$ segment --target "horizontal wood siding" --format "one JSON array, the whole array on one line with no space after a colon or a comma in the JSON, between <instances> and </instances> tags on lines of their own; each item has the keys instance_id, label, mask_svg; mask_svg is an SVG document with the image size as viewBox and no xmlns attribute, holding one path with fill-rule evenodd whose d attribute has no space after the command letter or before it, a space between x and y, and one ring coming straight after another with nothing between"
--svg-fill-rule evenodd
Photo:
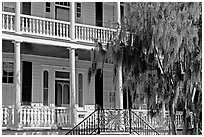
<instances>
[{"instance_id":1,"label":"horizontal wood siding","mask_svg":"<svg viewBox=\"0 0 204 137\"><path fill-rule=\"evenodd\" d=\"M31 2L31 14L32 16L43 17L45 16L45 2Z\"/></svg>"},{"instance_id":2,"label":"horizontal wood siding","mask_svg":"<svg viewBox=\"0 0 204 137\"><path fill-rule=\"evenodd\" d=\"M7 105L5 106L10 105L14 105L15 103L15 95L14 88L15 88L14 84L2 84L2 106Z\"/></svg>"},{"instance_id":3,"label":"horizontal wood siding","mask_svg":"<svg viewBox=\"0 0 204 137\"><path fill-rule=\"evenodd\" d=\"M39 62L32 62L32 83L33 81L32 86L33 84L32 89L32 102L42 102L42 70Z\"/></svg>"},{"instance_id":4,"label":"horizontal wood siding","mask_svg":"<svg viewBox=\"0 0 204 137\"><path fill-rule=\"evenodd\" d=\"M95 17L96 19L95 14L95 3L93 2L82 2L82 23L84 24L91 25L95 25Z\"/></svg>"},{"instance_id":5,"label":"horizontal wood siding","mask_svg":"<svg viewBox=\"0 0 204 137\"><path fill-rule=\"evenodd\" d=\"M104 22L103 26L106 27L113 27L114 21L114 15L115 17L114 11L115 7L114 9L114 5L112 5L104 4L104 12L103 17L104 15L103 20L104 18Z\"/></svg>"}]
</instances>

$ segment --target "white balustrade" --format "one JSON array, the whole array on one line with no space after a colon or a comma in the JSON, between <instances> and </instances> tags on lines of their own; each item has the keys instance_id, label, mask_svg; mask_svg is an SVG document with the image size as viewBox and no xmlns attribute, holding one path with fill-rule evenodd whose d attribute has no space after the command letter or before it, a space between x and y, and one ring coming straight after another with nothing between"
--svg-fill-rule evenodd
<instances>
[{"instance_id":1,"label":"white balustrade","mask_svg":"<svg viewBox=\"0 0 204 137\"><path fill-rule=\"evenodd\" d=\"M5 31L5 30L8 31L14 31L14 25L15 13L6 12L2 12L2 30Z\"/></svg>"},{"instance_id":2,"label":"white balustrade","mask_svg":"<svg viewBox=\"0 0 204 137\"><path fill-rule=\"evenodd\" d=\"M101 27L92 26L88 25L80 24L76 23L75 30L76 28L75 33L76 31L76 36L75 38L80 41L91 42L95 41L94 40L94 39L98 39L100 41L104 43L108 42L109 38L114 37L111 35L114 35L116 31L117 30L113 29ZM107 37L108 32L111 36L112 37Z\"/></svg>"}]
</instances>

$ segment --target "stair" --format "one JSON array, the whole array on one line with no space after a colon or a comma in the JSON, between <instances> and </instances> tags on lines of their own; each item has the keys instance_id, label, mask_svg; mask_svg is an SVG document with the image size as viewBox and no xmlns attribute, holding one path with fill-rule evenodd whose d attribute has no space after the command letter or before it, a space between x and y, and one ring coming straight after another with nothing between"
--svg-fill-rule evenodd
<instances>
[{"instance_id":1,"label":"stair","mask_svg":"<svg viewBox=\"0 0 204 137\"><path fill-rule=\"evenodd\" d=\"M130 135L131 131L131 134L144 135L159 135L159 133L150 125L142 118L130 109L98 109L93 112L77 125L72 129L64 135L85 135L98 134L99 131L101 135Z\"/></svg>"},{"instance_id":2,"label":"stair","mask_svg":"<svg viewBox=\"0 0 204 137\"><path fill-rule=\"evenodd\" d=\"M130 133L128 132L100 132L99 136L100 135L130 135Z\"/></svg>"}]
</instances>

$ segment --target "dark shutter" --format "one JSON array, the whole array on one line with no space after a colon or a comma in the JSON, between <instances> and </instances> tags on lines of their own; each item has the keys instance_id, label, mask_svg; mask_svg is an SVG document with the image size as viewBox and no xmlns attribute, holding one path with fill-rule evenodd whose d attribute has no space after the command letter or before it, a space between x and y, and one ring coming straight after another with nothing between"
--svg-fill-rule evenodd
<instances>
[{"instance_id":1,"label":"dark shutter","mask_svg":"<svg viewBox=\"0 0 204 137\"><path fill-rule=\"evenodd\" d=\"M32 62L29 62L23 61L23 67L22 82L22 103L25 104L30 105L32 96Z\"/></svg>"},{"instance_id":2,"label":"dark shutter","mask_svg":"<svg viewBox=\"0 0 204 137\"><path fill-rule=\"evenodd\" d=\"M22 5L23 3L22 14L31 15L31 2L23 2Z\"/></svg>"},{"instance_id":3,"label":"dark shutter","mask_svg":"<svg viewBox=\"0 0 204 137\"><path fill-rule=\"evenodd\" d=\"M98 26L102 27L103 25L103 3L101 2L97 2L95 3L96 11L96 26Z\"/></svg>"}]
</instances>

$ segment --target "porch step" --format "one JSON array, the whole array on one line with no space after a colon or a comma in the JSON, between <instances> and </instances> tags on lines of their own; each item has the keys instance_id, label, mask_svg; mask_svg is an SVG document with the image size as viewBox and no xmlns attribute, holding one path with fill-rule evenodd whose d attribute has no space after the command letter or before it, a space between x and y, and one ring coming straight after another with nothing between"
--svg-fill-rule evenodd
<instances>
[{"instance_id":1,"label":"porch step","mask_svg":"<svg viewBox=\"0 0 204 137\"><path fill-rule=\"evenodd\" d=\"M100 135L130 135L130 133L128 132L100 132L99 136Z\"/></svg>"}]
</instances>

